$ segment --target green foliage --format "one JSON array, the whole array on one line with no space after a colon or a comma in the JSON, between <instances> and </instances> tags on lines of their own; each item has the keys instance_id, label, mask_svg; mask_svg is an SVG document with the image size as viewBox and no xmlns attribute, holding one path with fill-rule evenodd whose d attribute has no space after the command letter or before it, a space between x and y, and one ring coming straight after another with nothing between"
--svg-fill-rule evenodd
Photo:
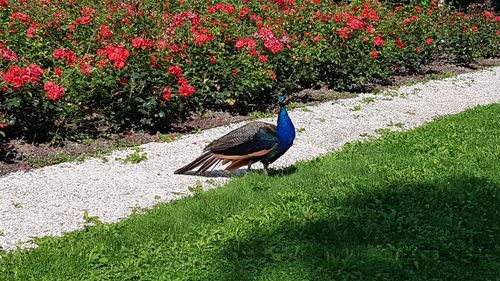
<instances>
[{"instance_id":1,"label":"green foliage","mask_svg":"<svg viewBox=\"0 0 500 281\"><path fill-rule=\"evenodd\" d=\"M249 113L275 101L275 96L301 86L329 86L340 91L357 89L368 83L383 82L391 75L422 71L424 66L440 57L451 56L459 63L468 63L479 57L499 56L499 23L492 14L465 15L447 7L438 7L434 1L425 4L423 8L410 1L404 6L383 5L376 2L355 1L346 6L332 1L278 1L250 2L230 0L224 5L197 1L139 1L133 5L102 1L52 1L41 6L34 2L11 0L0 10L1 53L8 54L11 50L18 58L1 59L0 128L10 136L21 135L34 139L49 139L72 136L76 132L97 132L98 127L116 131L124 129L163 130L172 122L195 112L219 109ZM24 69L30 65L40 66L41 74L13 75L13 67ZM64 88L62 96L55 96L46 83L53 83ZM168 70L173 66L179 67L183 73ZM241 46L242 40L251 40L252 44Z\"/></svg>"},{"instance_id":2,"label":"green foliage","mask_svg":"<svg viewBox=\"0 0 500 281\"><path fill-rule=\"evenodd\" d=\"M189 186L188 189L194 197L202 193L203 191L203 185L201 181L197 181L194 186Z\"/></svg>"},{"instance_id":3,"label":"green foliage","mask_svg":"<svg viewBox=\"0 0 500 281\"><path fill-rule=\"evenodd\" d=\"M386 125L392 127L403 128L405 124L404 122L397 122L391 121Z\"/></svg>"},{"instance_id":4,"label":"green foliage","mask_svg":"<svg viewBox=\"0 0 500 281\"><path fill-rule=\"evenodd\" d=\"M87 226L96 226L101 225L103 224L99 218L98 216L91 216L89 215L87 210L85 210L83 216L83 218Z\"/></svg>"},{"instance_id":5,"label":"green foliage","mask_svg":"<svg viewBox=\"0 0 500 281\"><path fill-rule=\"evenodd\" d=\"M133 152L125 157L124 159L118 158L116 159L119 160L126 164L137 164L148 159L147 154L146 152L143 152L143 148L139 147L135 147L134 149L133 147Z\"/></svg>"},{"instance_id":6,"label":"green foliage","mask_svg":"<svg viewBox=\"0 0 500 281\"><path fill-rule=\"evenodd\" d=\"M157 131L157 136L159 141L161 142L165 142L168 143L173 141L177 138L172 134L162 134L158 132Z\"/></svg>"},{"instance_id":7,"label":"green foliage","mask_svg":"<svg viewBox=\"0 0 500 281\"><path fill-rule=\"evenodd\" d=\"M362 110L362 106L360 105L356 105L349 110L354 111L358 111Z\"/></svg>"},{"instance_id":8,"label":"green foliage","mask_svg":"<svg viewBox=\"0 0 500 281\"><path fill-rule=\"evenodd\" d=\"M362 100L365 104L369 104L375 102L375 98L373 97L364 97Z\"/></svg>"},{"instance_id":9,"label":"green foliage","mask_svg":"<svg viewBox=\"0 0 500 281\"><path fill-rule=\"evenodd\" d=\"M341 151L265 175L256 172L233 180L226 186L200 193L193 197L164 204L115 224L95 226L57 238L43 238L38 240L39 247L34 250L0 254L0 280L292 280L497 280L500 273L500 220L500 172L498 164L500 157L500 104L468 110L456 116L443 118L410 132L390 134L377 141L349 144Z\"/></svg>"}]
</instances>

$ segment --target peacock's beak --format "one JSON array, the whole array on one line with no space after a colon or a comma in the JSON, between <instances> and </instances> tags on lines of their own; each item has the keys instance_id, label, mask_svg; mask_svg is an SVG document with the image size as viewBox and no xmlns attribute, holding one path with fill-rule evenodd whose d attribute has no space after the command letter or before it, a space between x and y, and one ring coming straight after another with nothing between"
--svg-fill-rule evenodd
<instances>
[{"instance_id":1,"label":"peacock's beak","mask_svg":"<svg viewBox=\"0 0 500 281\"><path fill-rule=\"evenodd\" d=\"M291 95L285 95L283 100L279 101L278 104L280 106L284 106L288 104L291 100Z\"/></svg>"}]
</instances>

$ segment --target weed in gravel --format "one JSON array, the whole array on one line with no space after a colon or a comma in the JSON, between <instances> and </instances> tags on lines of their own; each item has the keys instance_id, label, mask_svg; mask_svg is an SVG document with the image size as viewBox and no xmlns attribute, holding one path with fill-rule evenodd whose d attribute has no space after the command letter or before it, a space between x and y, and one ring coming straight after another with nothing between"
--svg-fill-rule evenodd
<instances>
[{"instance_id":1,"label":"weed in gravel","mask_svg":"<svg viewBox=\"0 0 500 281\"><path fill-rule=\"evenodd\" d=\"M194 197L202 193L203 191L203 183L199 180L197 180L195 184L196 185L190 186L189 185L188 189Z\"/></svg>"},{"instance_id":2,"label":"weed in gravel","mask_svg":"<svg viewBox=\"0 0 500 281\"><path fill-rule=\"evenodd\" d=\"M274 113L270 112L263 112L257 111L253 111L252 113L251 111L249 115L255 118L271 118L275 116Z\"/></svg>"},{"instance_id":3,"label":"weed in gravel","mask_svg":"<svg viewBox=\"0 0 500 281\"><path fill-rule=\"evenodd\" d=\"M351 111L358 111L362 110L362 106L360 105L356 105L349 110Z\"/></svg>"},{"instance_id":4,"label":"weed in gravel","mask_svg":"<svg viewBox=\"0 0 500 281\"><path fill-rule=\"evenodd\" d=\"M388 124L387 122L387 126L401 128L401 129L404 128L405 123L403 122L395 122L391 120Z\"/></svg>"},{"instance_id":5,"label":"weed in gravel","mask_svg":"<svg viewBox=\"0 0 500 281\"><path fill-rule=\"evenodd\" d=\"M395 90L387 90L383 92L383 96L387 98L393 98L400 97L400 95L401 95L399 91Z\"/></svg>"},{"instance_id":6,"label":"weed in gravel","mask_svg":"<svg viewBox=\"0 0 500 281\"><path fill-rule=\"evenodd\" d=\"M187 194L184 192L173 191L171 192L170 193L176 196L183 196Z\"/></svg>"},{"instance_id":7,"label":"weed in gravel","mask_svg":"<svg viewBox=\"0 0 500 281\"><path fill-rule=\"evenodd\" d=\"M299 109L304 112L310 112L311 110L306 107L305 103L299 102L290 102L288 106L288 107L290 110Z\"/></svg>"},{"instance_id":8,"label":"weed in gravel","mask_svg":"<svg viewBox=\"0 0 500 281\"><path fill-rule=\"evenodd\" d=\"M374 135L367 133L362 133L358 134L361 135L359 136L369 140L374 139L375 137Z\"/></svg>"},{"instance_id":9,"label":"weed in gravel","mask_svg":"<svg viewBox=\"0 0 500 281\"><path fill-rule=\"evenodd\" d=\"M160 142L170 143L171 142L177 139L174 134L162 134L159 132L157 132L157 137Z\"/></svg>"},{"instance_id":10,"label":"weed in gravel","mask_svg":"<svg viewBox=\"0 0 500 281\"><path fill-rule=\"evenodd\" d=\"M220 185L216 180L212 179L207 179L206 182L208 184L212 186L212 187L216 187Z\"/></svg>"},{"instance_id":11,"label":"weed in gravel","mask_svg":"<svg viewBox=\"0 0 500 281\"><path fill-rule=\"evenodd\" d=\"M375 98L373 97L364 97L362 100L365 104L369 104L375 102Z\"/></svg>"},{"instance_id":12,"label":"weed in gravel","mask_svg":"<svg viewBox=\"0 0 500 281\"><path fill-rule=\"evenodd\" d=\"M83 215L83 219L85 223L86 227L91 226L96 226L101 225L103 224L101 220L100 220L98 216L90 216L87 210L85 210Z\"/></svg>"},{"instance_id":13,"label":"weed in gravel","mask_svg":"<svg viewBox=\"0 0 500 281\"><path fill-rule=\"evenodd\" d=\"M143 148L141 147L135 147L134 149L133 147L133 152L125 157L124 159L120 158L116 158L116 160L120 161L125 164L137 164L148 159L147 154L146 152L143 152Z\"/></svg>"},{"instance_id":14,"label":"weed in gravel","mask_svg":"<svg viewBox=\"0 0 500 281\"><path fill-rule=\"evenodd\" d=\"M416 95L422 92L422 89L420 88L417 87L413 88L411 92L408 94ZM403 93L402 96L404 95Z\"/></svg>"},{"instance_id":15,"label":"weed in gravel","mask_svg":"<svg viewBox=\"0 0 500 281\"><path fill-rule=\"evenodd\" d=\"M392 132L393 131L388 128L380 128L373 130L378 134L382 136L384 136Z\"/></svg>"},{"instance_id":16,"label":"weed in gravel","mask_svg":"<svg viewBox=\"0 0 500 281\"><path fill-rule=\"evenodd\" d=\"M431 75L430 79L435 80L441 80L454 77L454 74L451 72L442 72L444 73L440 73L436 74L436 73L431 74Z\"/></svg>"}]
</instances>

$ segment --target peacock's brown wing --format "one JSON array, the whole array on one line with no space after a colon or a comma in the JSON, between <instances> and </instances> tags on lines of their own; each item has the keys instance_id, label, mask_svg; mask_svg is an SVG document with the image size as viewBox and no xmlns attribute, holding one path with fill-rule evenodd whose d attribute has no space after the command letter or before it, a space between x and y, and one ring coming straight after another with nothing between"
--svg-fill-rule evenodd
<instances>
[{"instance_id":1,"label":"peacock's brown wing","mask_svg":"<svg viewBox=\"0 0 500 281\"><path fill-rule=\"evenodd\" d=\"M269 150L274 148L279 142L276 133L276 126L265 122L251 122L230 132L219 139L215 140L205 147L205 151L209 151L221 155L246 155L258 152L264 150Z\"/></svg>"}]
</instances>

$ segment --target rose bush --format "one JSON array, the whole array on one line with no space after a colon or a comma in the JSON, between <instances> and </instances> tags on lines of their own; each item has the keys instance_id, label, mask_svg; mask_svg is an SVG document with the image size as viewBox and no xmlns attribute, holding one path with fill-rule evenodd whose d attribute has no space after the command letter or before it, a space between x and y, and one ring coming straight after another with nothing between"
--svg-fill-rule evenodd
<instances>
[{"instance_id":1,"label":"rose bush","mask_svg":"<svg viewBox=\"0 0 500 281\"><path fill-rule=\"evenodd\" d=\"M10 133L42 138L71 133L78 129L102 126L116 130L127 128L155 129L166 128L173 119L181 118L191 111L223 109L244 112L271 102L277 94L292 90L298 85L312 86L326 84L341 90L354 88L367 82L381 82L391 75L422 71L423 66L445 54L460 63L468 63L478 58L499 56L500 18L489 12L469 16L447 7L439 7L432 1L428 7L383 5L375 1L335 4L331 1L313 0L228 0L223 3L183 0L147 1L0 0L0 128Z\"/></svg>"}]
</instances>

